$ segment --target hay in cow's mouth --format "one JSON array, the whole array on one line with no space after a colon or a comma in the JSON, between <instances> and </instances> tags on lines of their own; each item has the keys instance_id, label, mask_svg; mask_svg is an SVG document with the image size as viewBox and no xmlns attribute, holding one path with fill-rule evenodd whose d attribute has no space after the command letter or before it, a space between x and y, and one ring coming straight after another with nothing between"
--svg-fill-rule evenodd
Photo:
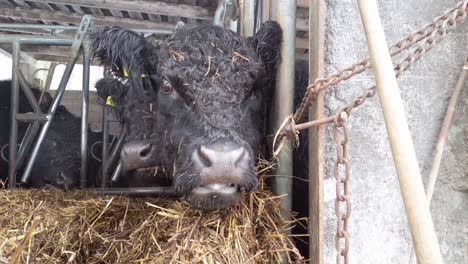
<instances>
[{"instance_id":1,"label":"hay in cow's mouth","mask_svg":"<svg viewBox=\"0 0 468 264\"><path fill-rule=\"evenodd\" d=\"M287 222L283 220L278 197L273 196L260 176L260 184L255 192L245 195L242 203L229 209L224 210L206 211L194 209L182 201L153 198L103 197L80 191L68 192L53 190L5 190L0 192L0 263L15 263L19 262L40 263L211 263L279 263L284 255L293 263L303 261L287 232L296 222ZM268 166L266 162L261 163L260 174L265 175Z\"/></svg>"}]
</instances>

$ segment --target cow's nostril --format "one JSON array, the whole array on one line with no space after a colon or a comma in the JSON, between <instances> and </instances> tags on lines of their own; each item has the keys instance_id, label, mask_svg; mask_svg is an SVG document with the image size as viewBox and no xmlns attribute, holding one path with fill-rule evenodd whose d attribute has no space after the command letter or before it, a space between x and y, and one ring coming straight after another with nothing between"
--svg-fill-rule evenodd
<instances>
[{"instance_id":1,"label":"cow's nostril","mask_svg":"<svg viewBox=\"0 0 468 264\"><path fill-rule=\"evenodd\" d=\"M139 154L141 158L145 158L150 155L152 147L152 144L148 144L142 147L144 148L141 149Z\"/></svg>"},{"instance_id":2,"label":"cow's nostril","mask_svg":"<svg viewBox=\"0 0 468 264\"><path fill-rule=\"evenodd\" d=\"M212 151L203 146L201 146L198 150L198 154L201 162L202 162L205 167L211 167L212 165L212 161L210 157L212 153L209 153Z\"/></svg>"}]
</instances>

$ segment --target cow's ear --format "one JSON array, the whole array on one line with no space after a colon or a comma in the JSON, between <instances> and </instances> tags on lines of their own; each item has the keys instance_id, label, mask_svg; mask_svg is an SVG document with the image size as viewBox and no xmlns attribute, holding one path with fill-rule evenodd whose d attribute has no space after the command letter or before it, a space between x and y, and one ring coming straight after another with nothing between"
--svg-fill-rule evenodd
<instances>
[{"instance_id":1,"label":"cow's ear","mask_svg":"<svg viewBox=\"0 0 468 264\"><path fill-rule=\"evenodd\" d=\"M130 86L140 95L144 93L145 88L143 83L144 77L156 72L157 59L156 54L155 45L148 41L142 36L135 32L114 26L101 26L96 28L90 35L94 56L98 58L104 66L112 71L119 76L128 78Z\"/></svg>"},{"instance_id":2,"label":"cow's ear","mask_svg":"<svg viewBox=\"0 0 468 264\"><path fill-rule=\"evenodd\" d=\"M281 43L282 39L282 31L278 23L271 21L267 21L262 25L258 31L253 37L255 47L258 55L261 59L264 64L266 73L269 74L276 75L276 70L277 66L281 59L280 52Z\"/></svg>"},{"instance_id":3,"label":"cow's ear","mask_svg":"<svg viewBox=\"0 0 468 264\"><path fill-rule=\"evenodd\" d=\"M119 120L123 120L124 111L127 107L126 102L128 101L127 99L128 85L124 84L120 81L116 79L109 77L105 77L96 82L95 87L97 92L99 103L104 104L110 106L113 112Z\"/></svg>"}]
</instances>

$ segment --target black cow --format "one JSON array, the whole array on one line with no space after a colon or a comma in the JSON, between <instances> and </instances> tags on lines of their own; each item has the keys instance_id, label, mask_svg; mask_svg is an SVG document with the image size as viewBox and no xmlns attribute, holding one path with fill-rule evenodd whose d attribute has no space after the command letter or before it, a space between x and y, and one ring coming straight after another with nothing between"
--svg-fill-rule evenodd
<instances>
[{"instance_id":1,"label":"black cow","mask_svg":"<svg viewBox=\"0 0 468 264\"><path fill-rule=\"evenodd\" d=\"M41 147L30 176L30 180L26 186L35 187L53 186L63 189L71 189L77 187L79 184L81 160L80 153L80 142L81 120L68 111L64 106L59 106L53 120L48 132ZM10 109L11 81L0 81L0 124L2 124L0 130L0 148L9 143L10 125ZM89 161L88 179L92 185L96 185L100 163L94 159L90 158ZM23 92L20 90L19 99L19 113L25 113L33 111ZM42 111L47 112L53 99L49 93L44 93L40 106ZM0 179L5 180L8 174L8 161L1 157L0 162ZM18 143L20 143L28 126L28 123L18 122ZM100 133L89 131L88 135L89 139L89 147L100 139ZM33 93L38 100L42 92L36 88L32 88ZM22 175L26 162L29 158L29 153L23 165L18 171L18 175ZM3 148L3 156L8 160L8 148ZM87 156L91 157L90 152Z\"/></svg>"},{"instance_id":2,"label":"black cow","mask_svg":"<svg viewBox=\"0 0 468 264\"><path fill-rule=\"evenodd\" d=\"M104 100L112 98L116 115L128 129L129 133L120 155L124 173L133 177L130 184L148 186L150 179L154 183L167 178L188 203L196 207L208 209L224 208L239 203L242 191L250 192L256 188L255 159L260 151L264 131L265 109L272 91L282 34L279 25L273 22L266 22L252 38L242 38L232 32L216 26L180 27L169 37L159 44L145 38L134 32L116 27L100 27L92 35L94 53L112 73L115 78L106 78L107 88L98 91ZM157 175L140 182L142 175Z\"/></svg>"}]
</instances>

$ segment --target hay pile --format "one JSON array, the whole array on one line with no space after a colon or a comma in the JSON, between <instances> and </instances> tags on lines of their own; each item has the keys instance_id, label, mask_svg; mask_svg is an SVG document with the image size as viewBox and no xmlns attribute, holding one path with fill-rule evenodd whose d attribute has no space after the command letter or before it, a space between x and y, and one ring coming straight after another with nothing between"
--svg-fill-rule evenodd
<instances>
[{"instance_id":1,"label":"hay pile","mask_svg":"<svg viewBox=\"0 0 468 264\"><path fill-rule=\"evenodd\" d=\"M298 252L285 232L293 223L285 223L281 216L278 197L273 197L261 180L261 184L256 192L246 196L242 204L229 209L209 212L193 209L181 201L150 198L104 197L82 192L67 192L48 190L30 190L0 191L0 262L19 263L203 263L278 263L283 256L289 257L289 263L301 262Z\"/></svg>"}]
</instances>

